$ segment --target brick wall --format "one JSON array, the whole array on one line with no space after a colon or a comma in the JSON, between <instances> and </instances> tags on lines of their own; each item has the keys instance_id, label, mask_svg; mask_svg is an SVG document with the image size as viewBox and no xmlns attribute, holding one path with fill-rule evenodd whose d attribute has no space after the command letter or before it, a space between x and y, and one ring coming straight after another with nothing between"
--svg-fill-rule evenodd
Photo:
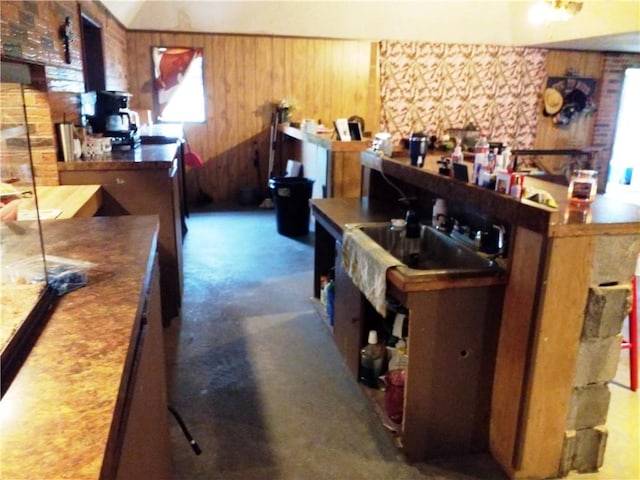
<instances>
[{"instance_id":1,"label":"brick wall","mask_svg":"<svg viewBox=\"0 0 640 480\"><path fill-rule=\"evenodd\" d=\"M625 70L630 67L640 67L640 55L624 53L606 53L604 61L604 65L601 83L600 94L594 127L593 140L592 145L602 152L599 156L601 171L607 173L600 176L600 187L603 188L608 175L608 165L611 157L615 134L615 129L620 103L621 94Z\"/></svg>"},{"instance_id":2,"label":"brick wall","mask_svg":"<svg viewBox=\"0 0 640 480\"><path fill-rule=\"evenodd\" d=\"M12 178L18 179L19 184L30 184L32 180L28 166L31 161L33 165L33 175L36 185L58 185L59 181L56 163L57 157L50 112L46 93L29 87L24 87L24 95L21 90L21 86L17 84L0 83L0 102L3 106L0 110L0 130L17 132L15 134L4 136L0 145L0 164L2 168L1 175L3 179ZM31 159L29 156L28 146L30 146ZM28 118L25 123L24 111Z\"/></svg>"},{"instance_id":3,"label":"brick wall","mask_svg":"<svg viewBox=\"0 0 640 480\"><path fill-rule=\"evenodd\" d=\"M37 77L34 87L28 88L25 96L36 182L43 185L58 185L56 143L53 124L65 121L79 123L79 93L85 91L81 42L81 12L102 26L105 61L106 88L112 90L128 90L127 66L126 29L96 0L64 1L26 1L4 0L0 2L0 50L3 60L25 62L33 66L31 74ZM64 48L60 32L66 17L70 17L75 38L70 43L70 63L66 63ZM14 93L12 88L3 88L2 109L22 109L22 96ZM8 144L2 143L3 162L9 154L13 154Z\"/></svg>"},{"instance_id":4,"label":"brick wall","mask_svg":"<svg viewBox=\"0 0 640 480\"><path fill-rule=\"evenodd\" d=\"M44 66L46 84L53 122L62 122L64 117L71 121L77 121L79 117L79 93L85 91L81 42L81 12L102 26L105 61L106 88L110 90L127 90L128 84L126 70L127 66L126 29L96 0L68 1L29 1L3 0L0 4L0 50L5 59L14 59ZM66 17L70 17L74 38L70 43L70 63L66 63L62 38L60 32Z\"/></svg>"}]
</instances>

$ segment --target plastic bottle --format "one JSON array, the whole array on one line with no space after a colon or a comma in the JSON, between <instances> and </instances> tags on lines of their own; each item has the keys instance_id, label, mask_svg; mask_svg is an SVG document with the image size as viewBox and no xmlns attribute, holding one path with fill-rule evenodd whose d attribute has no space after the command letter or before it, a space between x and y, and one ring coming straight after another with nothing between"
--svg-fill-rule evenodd
<instances>
[{"instance_id":1,"label":"plastic bottle","mask_svg":"<svg viewBox=\"0 0 640 480\"><path fill-rule=\"evenodd\" d=\"M396 258L403 261L405 254L405 245L406 223L405 219L392 219L391 222L390 232L391 238L391 244L390 253Z\"/></svg>"},{"instance_id":2,"label":"plastic bottle","mask_svg":"<svg viewBox=\"0 0 640 480\"><path fill-rule=\"evenodd\" d=\"M494 148L492 152L490 151L488 155L488 163L490 172L494 171L497 165L498 148Z\"/></svg>"},{"instance_id":3,"label":"plastic bottle","mask_svg":"<svg viewBox=\"0 0 640 480\"><path fill-rule=\"evenodd\" d=\"M511 186L509 194L519 199L522 197L523 191L523 186L524 176L515 174L514 173L515 177L512 186Z\"/></svg>"},{"instance_id":4,"label":"plastic bottle","mask_svg":"<svg viewBox=\"0 0 640 480\"><path fill-rule=\"evenodd\" d=\"M324 275L323 274L320 278L320 301L322 305L326 308L327 304L327 289L328 277Z\"/></svg>"},{"instance_id":5,"label":"plastic bottle","mask_svg":"<svg viewBox=\"0 0 640 480\"><path fill-rule=\"evenodd\" d=\"M472 183L479 184L479 175L482 168L488 164L489 144L486 134L482 133L480 137L477 141L474 148L474 165Z\"/></svg>"},{"instance_id":6,"label":"plastic bottle","mask_svg":"<svg viewBox=\"0 0 640 480\"><path fill-rule=\"evenodd\" d=\"M385 382L387 387L384 398L384 406L385 412L389 419L397 424L401 424L403 417L404 393L405 375L408 364L408 358L406 352L406 342L401 338L396 345L396 351L389 363L389 369L385 377Z\"/></svg>"},{"instance_id":7,"label":"plastic bottle","mask_svg":"<svg viewBox=\"0 0 640 480\"><path fill-rule=\"evenodd\" d=\"M334 325L334 301L335 295L334 297L335 285L334 281L331 277L327 283L325 288L326 292L326 309L329 321L329 325L332 326Z\"/></svg>"},{"instance_id":8,"label":"plastic bottle","mask_svg":"<svg viewBox=\"0 0 640 480\"><path fill-rule=\"evenodd\" d=\"M502 164L505 171L512 172L513 168L512 164L511 163L511 150L509 146L506 146L504 149L502 154L503 158Z\"/></svg>"},{"instance_id":9,"label":"plastic bottle","mask_svg":"<svg viewBox=\"0 0 640 480\"><path fill-rule=\"evenodd\" d=\"M455 147L453 152L451 156L452 163L463 163L464 159L464 156L461 147L462 146L458 143Z\"/></svg>"},{"instance_id":10,"label":"plastic bottle","mask_svg":"<svg viewBox=\"0 0 640 480\"><path fill-rule=\"evenodd\" d=\"M406 369L408 365L408 359L406 351L406 343L403 339L399 339L396 345L396 350L394 354L390 360L388 370L391 371L398 369Z\"/></svg>"},{"instance_id":11,"label":"plastic bottle","mask_svg":"<svg viewBox=\"0 0 640 480\"><path fill-rule=\"evenodd\" d=\"M447 208L446 201L441 198L437 198L434 203L432 219L432 226L437 227L441 225L446 219L447 213Z\"/></svg>"},{"instance_id":12,"label":"plastic bottle","mask_svg":"<svg viewBox=\"0 0 640 480\"><path fill-rule=\"evenodd\" d=\"M370 330L368 337L368 343L360 352L360 368L359 377L361 382L369 387L378 388L378 378L382 373L386 351L384 345L378 343L378 336L376 330Z\"/></svg>"}]
</instances>

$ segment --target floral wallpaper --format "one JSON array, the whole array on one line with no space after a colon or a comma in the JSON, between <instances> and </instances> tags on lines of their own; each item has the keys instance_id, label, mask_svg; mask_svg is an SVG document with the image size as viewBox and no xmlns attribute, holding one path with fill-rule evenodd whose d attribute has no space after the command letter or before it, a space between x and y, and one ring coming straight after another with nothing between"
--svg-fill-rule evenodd
<instances>
[{"instance_id":1,"label":"floral wallpaper","mask_svg":"<svg viewBox=\"0 0 640 480\"><path fill-rule=\"evenodd\" d=\"M451 128L463 128L472 121L478 129L486 131L491 141L504 141L513 148L533 148L535 138L543 83L546 78L546 50L540 49L497 46L388 41L380 43L381 81L381 130L391 133L396 144L413 132L423 131L441 137Z\"/></svg>"}]
</instances>

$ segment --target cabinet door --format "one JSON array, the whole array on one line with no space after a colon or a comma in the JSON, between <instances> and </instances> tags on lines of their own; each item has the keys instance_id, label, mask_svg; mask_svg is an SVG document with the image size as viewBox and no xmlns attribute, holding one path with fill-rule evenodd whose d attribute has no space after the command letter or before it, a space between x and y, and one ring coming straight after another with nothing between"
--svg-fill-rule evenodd
<instances>
[{"instance_id":1,"label":"cabinet door","mask_svg":"<svg viewBox=\"0 0 640 480\"><path fill-rule=\"evenodd\" d=\"M178 165L176 160L171 169L150 169L61 171L60 176L61 185L101 184L103 191L103 201L100 211L102 215L112 216L123 215L144 215L155 214L159 216L160 228L158 241L159 247L162 289L163 323L167 326L173 318L180 314L182 291L182 223L179 187Z\"/></svg>"},{"instance_id":2,"label":"cabinet door","mask_svg":"<svg viewBox=\"0 0 640 480\"><path fill-rule=\"evenodd\" d=\"M362 343L363 333L362 328L362 295L342 266L342 244L336 241L334 316L334 340L346 363L354 376L358 376L359 354Z\"/></svg>"},{"instance_id":3,"label":"cabinet door","mask_svg":"<svg viewBox=\"0 0 640 480\"><path fill-rule=\"evenodd\" d=\"M139 333L135 357L129 381L127 404L125 410L126 420L116 480L147 479L168 480L171 476L171 455L168 425L168 415L167 396L158 276L156 266Z\"/></svg>"}]
</instances>

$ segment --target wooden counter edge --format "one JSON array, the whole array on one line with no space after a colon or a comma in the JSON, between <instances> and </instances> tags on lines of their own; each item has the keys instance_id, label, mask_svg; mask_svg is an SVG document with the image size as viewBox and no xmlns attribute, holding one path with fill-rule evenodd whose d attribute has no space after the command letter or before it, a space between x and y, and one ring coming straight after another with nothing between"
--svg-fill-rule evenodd
<instances>
[{"instance_id":1,"label":"wooden counter edge","mask_svg":"<svg viewBox=\"0 0 640 480\"><path fill-rule=\"evenodd\" d=\"M48 209L60 209L61 212L56 219L66 219L76 217L90 217L95 215L102 203L102 187L99 185L60 185L58 186L37 186L36 190L38 198L38 206L41 211Z\"/></svg>"},{"instance_id":2,"label":"wooden counter edge","mask_svg":"<svg viewBox=\"0 0 640 480\"><path fill-rule=\"evenodd\" d=\"M289 126L280 125L278 130L287 136L300 141L312 143L334 152L360 152L368 148L371 140L351 141L339 141L327 136L328 134L323 135L302 131L301 129Z\"/></svg>"}]
</instances>

